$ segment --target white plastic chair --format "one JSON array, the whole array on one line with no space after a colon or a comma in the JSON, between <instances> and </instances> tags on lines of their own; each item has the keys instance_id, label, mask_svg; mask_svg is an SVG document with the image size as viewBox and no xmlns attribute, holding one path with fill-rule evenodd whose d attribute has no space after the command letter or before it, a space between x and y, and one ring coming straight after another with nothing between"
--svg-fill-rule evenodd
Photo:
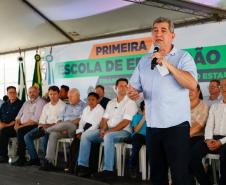
<instances>
[{"instance_id":1,"label":"white plastic chair","mask_svg":"<svg viewBox=\"0 0 226 185\"><path fill-rule=\"evenodd\" d=\"M146 180L150 178L150 167L149 162L147 166L147 164L148 160L147 162L147 158L146 145L143 145L140 150L139 157L140 155L140 170L142 174L142 180ZM147 170L148 168L148 172L147 174Z\"/></svg>"},{"instance_id":2,"label":"white plastic chair","mask_svg":"<svg viewBox=\"0 0 226 185\"><path fill-rule=\"evenodd\" d=\"M214 184L217 184L217 169L219 172L219 178L220 176L220 163L219 158L220 158L219 154L207 154L206 157L207 158L210 160L210 163L212 167L213 176Z\"/></svg>"},{"instance_id":3,"label":"white plastic chair","mask_svg":"<svg viewBox=\"0 0 226 185\"><path fill-rule=\"evenodd\" d=\"M16 159L17 155L17 150L18 142L17 137L13 137L9 139L8 150L9 163L11 163ZM36 150L38 153L39 147L39 138L37 139L35 139L34 142ZM26 158L29 159L30 159L30 157L27 151L26 152Z\"/></svg>"},{"instance_id":4,"label":"white plastic chair","mask_svg":"<svg viewBox=\"0 0 226 185\"><path fill-rule=\"evenodd\" d=\"M58 157L59 147L60 143L62 143L64 154L64 161L67 162L67 158L66 143L68 143L70 145L73 140L73 138L61 138L63 139L59 139L57 142L57 145L56 150L54 163L55 167L57 165L57 161Z\"/></svg>"},{"instance_id":5,"label":"white plastic chair","mask_svg":"<svg viewBox=\"0 0 226 185\"><path fill-rule=\"evenodd\" d=\"M143 145L140 150L139 153L139 162L140 166L139 167L140 171L142 174L142 180L146 180L150 178L150 172L149 174L150 169L150 165L148 163L148 177L147 174L147 164L146 149L146 145ZM132 148L132 144L124 144L124 146L122 150L122 158L123 156L122 163L122 176L124 176L125 170L125 162L126 154L126 150L129 149L131 150Z\"/></svg>"},{"instance_id":6,"label":"white plastic chair","mask_svg":"<svg viewBox=\"0 0 226 185\"><path fill-rule=\"evenodd\" d=\"M116 160L116 164L117 174L118 176L122 176L122 151L124 143L117 143L115 144ZM102 158L103 154L103 150L104 144L103 141L100 145L99 152L98 170L98 172L103 171L103 158L102 160L103 156Z\"/></svg>"},{"instance_id":7,"label":"white plastic chair","mask_svg":"<svg viewBox=\"0 0 226 185\"><path fill-rule=\"evenodd\" d=\"M13 137L9 139L8 150L8 155L9 159L15 158L17 155L17 143L18 145L17 141L17 137Z\"/></svg>"},{"instance_id":8,"label":"white plastic chair","mask_svg":"<svg viewBox=\"0 0 226 185\"><path fill-rule=\"evenodd\" d=\"M122 152L122 176L124 176L125 172L125 166L126 152L127 149L131 150L132 148L132 144L124 144L124 146Z\"/></svg>"}]
</instances>

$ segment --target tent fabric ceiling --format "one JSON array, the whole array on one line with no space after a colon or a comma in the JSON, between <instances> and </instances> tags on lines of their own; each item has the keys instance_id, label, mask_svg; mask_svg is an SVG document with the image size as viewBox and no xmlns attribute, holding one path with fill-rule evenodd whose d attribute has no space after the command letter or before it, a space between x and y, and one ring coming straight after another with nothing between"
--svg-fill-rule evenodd
<instances>
[{"instance_id":1,"label":"tent fabric ceiling","mask_svg":"<svg viewBox=\"0 0 226 185\"><path fill-rule=\"evenodd\" d=\"M0 54L5 54L11 52L16 52L20 49L25 50L31 48L43 47L43 46L60 44L111 36L119 34L124 34L133 33L141 31L150 30L152 21L160 15L172 19L176 24L191 23L200 21L203 19L213 20L212 19L198 14L184 11L182 7L179 8L166 7L163 2L161 6L160 1L140 0L69 0L20 0L5 0L0 2L0 21L3 23L0 32L2 39L0 43ZM184 1L171 0L171 2L180 3ZM32 9L29 4L35 8ZM186 1L188 3L193 3L189 1Z\"/></svg>"},{"instance_id":2,"label":"tent fabric ceiling","mask_svg":"<svg viewBox=\"0 0 226 185\"><path fill-rule=\"evenodd\" d=\"M223 9L226 10L226 1L224 0L185 0L189 2L194 2L202 4L211 6L217 8Z\"/></svg>"},{"instance_id":3,"label":"tent fabric ceiling","mask_svg":"<svg viewBox=\"0 0 226 185\"><path fill-rule=\"evenodd\" d=\"M39 1L35 0L29 0L29 2L39 9L52 20L54 21L67 20L71 20L85 17L92 16L97 14L106 12L114 10L118 8L120 8L134 3L125 1L117 0L87 0L54 0L54 4L52 0ZM59 12L63 12L64 13L59 13Z\"/></svg>"}]
</instances>

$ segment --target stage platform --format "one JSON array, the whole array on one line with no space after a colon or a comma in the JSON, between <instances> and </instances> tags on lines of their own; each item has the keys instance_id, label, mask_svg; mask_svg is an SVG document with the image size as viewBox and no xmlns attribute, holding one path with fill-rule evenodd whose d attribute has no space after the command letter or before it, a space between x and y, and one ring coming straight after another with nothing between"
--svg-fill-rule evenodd
<instances>
[{"instance_id":1,"label":"stage platform","mask_svg":"<svg viewBox=\"0 0 226 185\"><path fill-rule=\"evenodd\" d=\"M150 185L150 182L145 182L138 179L139 180L135 180L125 177L117 177L112 181L108 182L104 182L98 181L95 179L91 177L92 178L81 178L74 175L72 175L66 174L61 171L57 172L53 172L41 171L35 166L18 167L12 166L8 164L0 164L0 185L109 185L107 184L114 185L145 185L149 184Z\"/></svg>"}]
</instances>

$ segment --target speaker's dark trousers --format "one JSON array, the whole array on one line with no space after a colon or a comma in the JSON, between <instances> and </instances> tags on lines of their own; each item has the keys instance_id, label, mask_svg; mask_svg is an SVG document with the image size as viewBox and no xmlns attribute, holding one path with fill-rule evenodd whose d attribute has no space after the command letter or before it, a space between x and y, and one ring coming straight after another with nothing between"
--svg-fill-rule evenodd
<instances>
[{"instance_id":1,"label":"speaker's dark trousers","mask_svg":"<svg viewBox=\"0 0 226 185\"><path fill-rule=\"evenodd\" d=\"M170 168L173 185L190 185L189 165L190 155L190 143L189 128L190 130L189 122L186 121L176 126L171 127L167 128L153 128L147 127L147 152L150 160L151 174L150 178L153 185L168 185L168 169Z\"/></svg>"}]
</instances>

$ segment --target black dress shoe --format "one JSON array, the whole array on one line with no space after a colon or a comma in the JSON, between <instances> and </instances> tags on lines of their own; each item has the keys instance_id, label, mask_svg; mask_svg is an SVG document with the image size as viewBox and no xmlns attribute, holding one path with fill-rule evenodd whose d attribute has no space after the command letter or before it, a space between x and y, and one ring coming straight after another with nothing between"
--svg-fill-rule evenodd
<instances>
[{"instance_id":1,"label":"black dress shoe","mask_svg":"<svg viewBox=\"0 0 226 185\"><path fill-rule=\"evenodd\" d=\"M0 163L7 163L8 161L8 157L6 156L0 156Z\"/></svg>"},{"instance_id":2,"label":"black dress shoe","mask_svg":"<svg viewBox=\"0 0 226 185\"><path fill-rule=\"evenodd\" d=\"M76 174L77 171L75 165L75 161L74 163L72 162L70 163L64 168L64 172L70 174Z\"/></svg>"},{"instance_id":3,"label":"black dress shoe","mask_svg":"<svg viewBox=\"0 0 226 185\"><path fill-rule=\"evenodd\" d=\"M39 170L48 171L55 171L56 169L56 168L52 163L47 160L44 160L44 161L40 168L39 169Z\"/></svg>"},{"instance_id":4,"label":"black dress shoe","mask_svg":"<svg viewBox=\"0 0 226 185\"><path fill-rule=\"evenodd\" d=\"M89 168L84 166L78 166L78 169L77 176L82 177L90 177L91 173Z\"/></svg>"},{"instance_id":5,"label":"black dress shoe","mask_svg":"<svg viewBox=\"0 0 226 185\"><path fill-rule=\"evenodd\" d=\"M64 168L64 172L68 174L74 174L74 169L73 169L69 167L70 168Z\"/></svg>"},{"instance_id":6,"label":"black dress shoe","mask_svg":"<svg viewBox=\"0 0 226 185\"><path fill-rule=\"evenodd\" d=\"M94 175L94 177L101 181L111 181L115 179L117 177L115 176L113 171L112 171L105 170L101 172Z\"/></svg>"},{"instance_id":7,"label":"black dress shoe","mask_svg":"<svg viewBox=\"0 0 226 185\"><path fill-rule=\"evenodd\" d=\"M11 164L11 165L16 166L24 166L26 162L25 160L19 158L19 159L12 163Z\"/></svg>"},{"instance_id":8,"label":"black dress shoe","mask_svg":"<svg viewBox=\"0 0 226 185\"><path fill-rule=\"evenodd\" d=\"M133 168L129 169L129 177L134 179L137 178L137 171L136 167L131 167Z\"/></svg>"},{"instance_id":9,"label":"black dress shoe","mask_svg":"<svg viewBox=\"0 0 226 185\"><path fill-rule=\"evenodd\" d=\"M37 159L32 159L24 164L30 166L32 165L35 165L40 166L40 162L39 158L35 158Z\"/></svg>"}]
</instances>

